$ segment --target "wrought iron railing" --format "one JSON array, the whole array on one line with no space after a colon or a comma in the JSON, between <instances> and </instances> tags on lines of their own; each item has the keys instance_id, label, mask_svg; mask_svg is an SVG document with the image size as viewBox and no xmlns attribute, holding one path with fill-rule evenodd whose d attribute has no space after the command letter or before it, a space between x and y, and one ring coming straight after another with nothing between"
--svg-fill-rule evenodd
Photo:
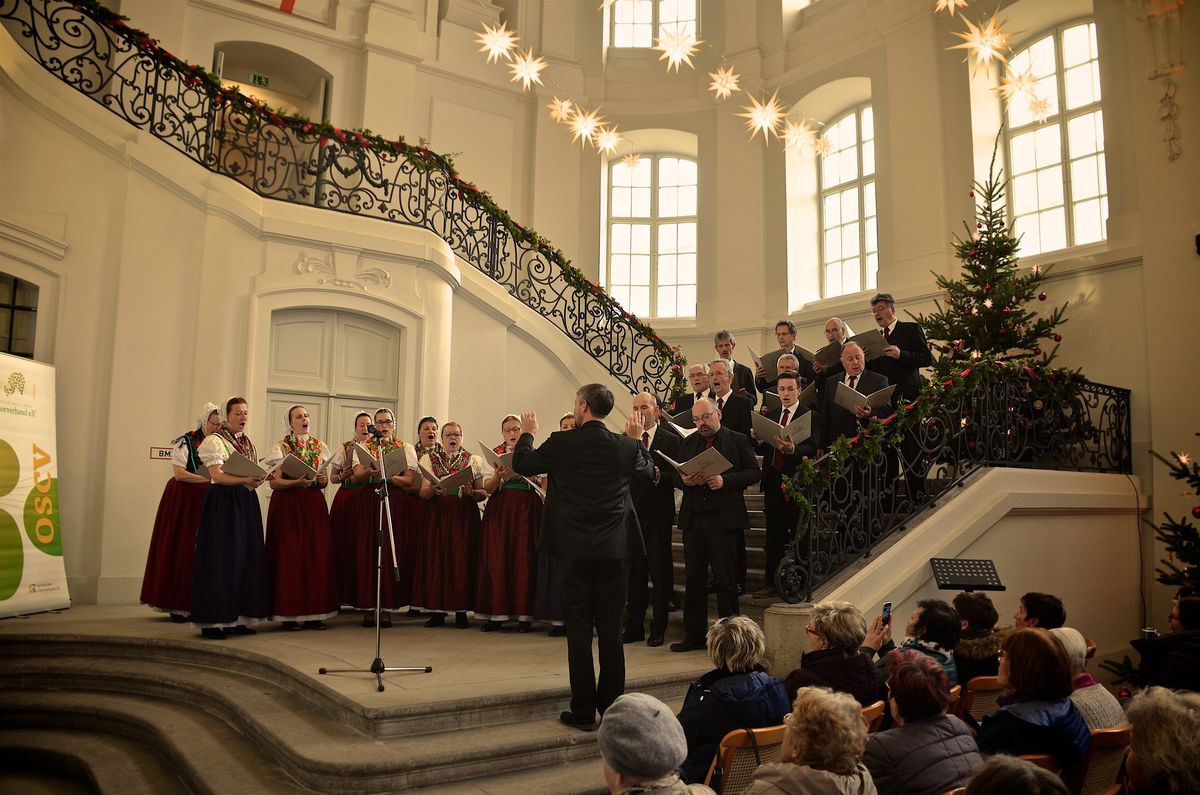
<instances>
[{"instance_id":1,"label":"wrought iron railing","mask_svg":"<svg viewBox=\"0 0 1200 795\"><path fill-rule=\"evenodd\" d=\"M600 291L572 283L547 249L497 219L480 194L464 188L444 166L422 167L398 152L297 133L295 120L284 120L247 102L230 102L196 71L173 58L154 57L156 45L95 16L94 8L57 0L0 0L0 21L19 45L53 75L137 128L149 133L209 170L234 179L263 197L424 228L444 239L459 257L506 288L510 294L551 322L632 391L650 391L665 399L683 375L668 347Z\"/></svg>"},{"instance_id":2,"label":"wrought iron railing","mask_svg":"<svg viewBox=\"0 0 1200 795\"><path fill-rule=\"evenodd\" d=\"M854 562L870 555L876 545L983 467L1018 467L1128 473L1132 472L1130 390L1084 381L1064 390L1054 383L1015 379L986 381L968 393L932 402L928 415L902 436L901 444L885 445L872 459L850 461L842 471L817 479L802 493L810 508L803 512L795 537L774 577L781 596L790 603L811 600L816 590ZM818 470L831 465L829 455L815 463ZM910 495L908 472L917 473Z\"/></svg>"}]
</instances>

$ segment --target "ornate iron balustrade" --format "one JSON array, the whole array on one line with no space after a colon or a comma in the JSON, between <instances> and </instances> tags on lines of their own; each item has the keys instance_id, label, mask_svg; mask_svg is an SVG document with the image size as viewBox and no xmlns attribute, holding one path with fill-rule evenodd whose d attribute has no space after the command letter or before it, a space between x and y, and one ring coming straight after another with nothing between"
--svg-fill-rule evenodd
<instances>
[{"instance_id":1,"label":"ornate iron balustrade","mask_svg":"<svg viewBox=\"0 0 1200 795\"><path fill-rule=\"evenodd\" d=\"M485 208L479 195L463 188L454 175L438 165L420 168L402 154L296 134L295 125L246 103L231 103L175 60L151 57L129 34L97 19L88 8L54 0L0 0L0 21L18 44L51 74L140 130L146 131L210 171L232 178L263 197L424 228L444 239L458 256L505 287L510 294L551 322L633 392L650 391L665 400L682 376L664 342L648 334L606 296L571 284L557 262L534 241L515 234Z\"/></svg>"},{"instance_id":2,"label":"ornate iron balustrade","mask_svg":"<svg viewBox=\"0 0 1200 795\"><path fill-rule=\"evenodd\" d=\"M988 381L958 398L935 402L928 416L905 436L903 444L888 446L868 461L852 461L826 483L820 479L803 493L812 508L802 516L794 539L774 576L777 589L787 602L811 601L815 590L857 560L869 556L876 544L948 493L978 468L999 466L1127 473L1132 472L1130 390L1084 381L1071 390L1056 389L1052 384L1013 380ZM901 467L925 474L923 495L911 498ZM815 463L818 469L831 465L828 456Z\"/></svg>"}]
</instances>

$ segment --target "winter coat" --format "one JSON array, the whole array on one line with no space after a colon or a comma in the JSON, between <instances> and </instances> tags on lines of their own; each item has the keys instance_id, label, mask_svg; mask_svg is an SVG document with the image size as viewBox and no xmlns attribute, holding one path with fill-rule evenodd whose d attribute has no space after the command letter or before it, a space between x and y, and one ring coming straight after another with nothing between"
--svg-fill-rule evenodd
<instances>
[{"instance_id":1,"label":"winter coat","mask_svg":"<svg viewBox=\"0 0 1200 795\"><path fill-rule=\"evenodd\" d=\"M828 687L835 691L848 693L853 696L864 706L871 704L881 699L882 695L876 667L869 656L863 653L848 655L837 649L825 649L803 653L800 666L787 675L785 682L789 703L793 703L799 688L811 686Z\"/></svg>"},{"instance_id":2,"label":"winter coat","mask_svg":"<svg viewBox=\"0 0 1200 795\"><path fill-rule=\"evenodd\" d=\"M879 658L875 663L878 673L880 686L886 681L888 673L886 659L888 654L895 649L915 649L930 657L940 664L948 676L949 683L952 687L959 682L957 668L953 650L948 651L934 643L922 641L918 638L905 638L898 648L891 640L878 651ZM874 650L863 646L864 653L875 654Z\"/></svg>"},{"instance_id":3,"label":"winter coat","mask_svg":"<svg viewBox=\"0 0 1200 795\"><path fill-rule=\"evenodd\" d=\"M1139 672L1145 684L1191 691L1200 691L1200 630L1182 630L1157 637L1135 639L1131 643L1141 656Z\"/></svg>"},{"instance_id":4,"label":"winter coat","mask_svg":"<svg viewBox=\"0 0 1200 795\"><path fill-rule=\"evenodd\" d=\"M963 785L982 761L970 728L958 718L944 713L934 717L907 723L896 728L870 735L863 762L870 771L880 795L938 795Z\"/></svg>"},{"instance_id":5,"label":"winter coat","mask_svg":"<svg viewBox=\"0 0 1200 795\"><path fill-rule=\"evenodd\" d=\"M965 631L953 653L957 669L958 682L964 685L973 678L980 676L998 676L998 654L1005 639L1011 632L1011 627L983 632Z\"/></svg>"},{"instance_id":6,"label":"winter coat","mask_svg":"<svg viewBox=\"0 0 1200 795\"><path fill-rule=\"evenodd\" d=\"M762 765L756 770L750 787L744 791L743 795L775 795L779 793L786 795L876 795L877 791L869 771L860 763L852 775L841 775L792 763L771 763Z\"/></svg>"},{"instance_id":7,"label":"winter coat","mask_svg":"<svg viewBox=\"0 0 1200 795\"><path fill-rule=\"evenodd\" d=\"M682 781L677 774L673 773L661 779L641 782L618 791L618 795L716 795L712 789L702 784L688 784Z\"/></svg>"},{"instance_id":8,"label":"winter coat","mask_svg":"<svg viewBox=\"0 0 1200 795\"><path fill-rule=\"evenodd\" d=\"M732 730L744 728L759 728L781 725L790 708L783 682L760 669L747 673L732 673L723 669L716 669L703 676L689 687L678 719L684 730L688 746L688 754L680 769L684 782L703 782L722 738Z\"/></svg>"},{"instance_id":9,"label":"winter coat","mask_svg":"<svg viewBox=\"0 0 1200 795\"><path fill-rule=\"evenodd\" d=\"M1058 701L1019 700L1007 704L984 718L976 739L979 750L985 754L1005 753L1009 755L1048 754L1054 757L1061 767L1081 763L1090 749L1091 737L1085 722L1071 700L1065 698Z\"/></svg>"}]
</instances>

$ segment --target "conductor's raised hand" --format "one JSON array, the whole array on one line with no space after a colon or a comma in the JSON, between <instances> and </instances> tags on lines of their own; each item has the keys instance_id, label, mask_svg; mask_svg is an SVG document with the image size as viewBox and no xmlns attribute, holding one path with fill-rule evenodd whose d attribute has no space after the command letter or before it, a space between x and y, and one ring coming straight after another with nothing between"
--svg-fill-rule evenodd
<instances>
[{"instance_id":1,"label":"conductor's raised hand","mask_svg":"<svg viewBox=\"0 0 1200 795\"><path fill-rule=\"evenodd\" d=\"M523 434L535 435L539 427L535 411L527 411L520 414L521 422L521 429Z\"/></svg>"},{"instance_id":2,"label":"conductor's raised hand","mask_svg":"<svg viewBox=\"0 0 1200 795\"><path fill-rule=\"evenodd\" d=\"M642 422L640 413L634 411L629 416L625 424L625 434L629 437L637 441L641 440L643 432Z\"/></svg>"}]
</instances>

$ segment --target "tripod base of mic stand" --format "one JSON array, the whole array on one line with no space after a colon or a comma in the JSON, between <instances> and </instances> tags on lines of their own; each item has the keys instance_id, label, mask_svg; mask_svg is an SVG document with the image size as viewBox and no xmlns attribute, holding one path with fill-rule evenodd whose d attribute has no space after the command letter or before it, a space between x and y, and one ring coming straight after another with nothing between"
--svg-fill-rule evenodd
<instances>
[{"instance_id":1,"label":"tripod base of mic stand","mask_svg":"<svg viewBox=\"0 0 1200 795\"><path fill-rule=\"evenodd\" d=\"M386 667L381 657L376 657L368 669L328 669L323 667L318 669L318 673L322 675L337 673L370 673L376 677L378 692L383 692L385 688L382 679L382 674L390 672L417 672L432 673L432 666L416 667Z\"/></svg>"}]
</instances>

